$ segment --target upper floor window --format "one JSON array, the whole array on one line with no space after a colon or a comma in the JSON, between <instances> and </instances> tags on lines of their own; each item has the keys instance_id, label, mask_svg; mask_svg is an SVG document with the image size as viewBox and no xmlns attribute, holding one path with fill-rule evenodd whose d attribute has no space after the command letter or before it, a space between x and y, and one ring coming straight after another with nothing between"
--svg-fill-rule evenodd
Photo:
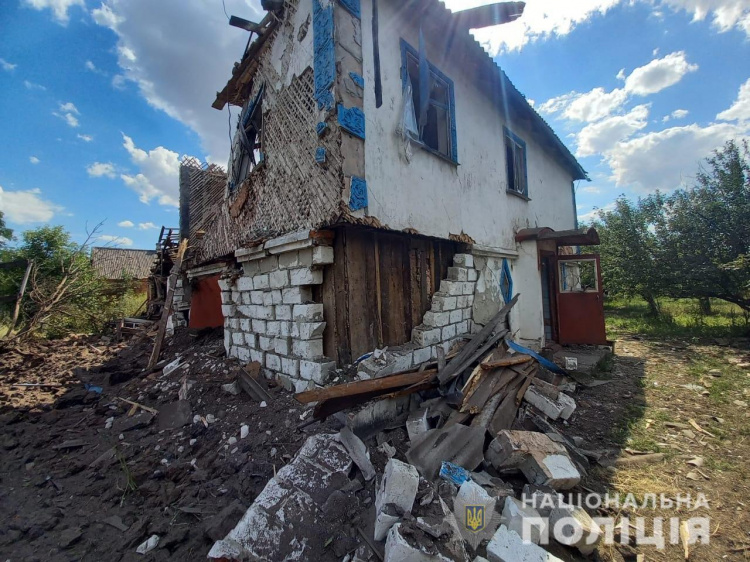
<instances>
[{"instance_id":1,"label":"upper floor window","mask_svg":"<svg viewBox=\"0 0 750 562\"><path fill-rule=\"evenodd\" d=\"M504 141L506 158L507 180L507 190L512 193L528 197L527 169L526 148L526 144L523 140L508 129L504 127Z\"/></svg>"},{"instance_id":2,"label":"upper floor window","mask_svg":"<svg viewBox=\"0 0 750 562\"><path fill-rule=\"evenodd\" d=\"M262 148L263 113L262 104L263 100L264 86L261 86L257 94L240 116L238 123L232 155L230 182L230 191L234 191L245 180L256 165L263 159Z\"/></svg>"},{"instance_id":3,"label":"upper floor window","mask_svg":"<svg viewBox=\"0 0 750 562\"><path fill-rule=\"evenodd\" d=\"M424 53L420 53L402 39L401 43L402 61L402 79L405 92L411 91L411 99L406 99L404 122L406 131L413 140L421 144L423 148L436 153L457 163L457 154L454 85L452 81L425 58Z\"/></svg>"}]
</instances>

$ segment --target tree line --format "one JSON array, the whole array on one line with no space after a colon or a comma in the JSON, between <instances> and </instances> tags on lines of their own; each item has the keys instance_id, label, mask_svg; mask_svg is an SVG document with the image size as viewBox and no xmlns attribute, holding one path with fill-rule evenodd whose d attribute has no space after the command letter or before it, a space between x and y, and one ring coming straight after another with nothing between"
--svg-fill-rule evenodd
<instances>
[{"instance_id":1,"label":"tree line","mask_svg":"<svg viewBox=\"0 0 750 562\"><path fill-rule=\"evenodd\" d=\"M659 314L659 297L698 298L703 309L709 310L711 297L738 305L745 313L750 312L750 151L747 140L728 142L705 161L696 175L693 186L667 194L658 192L633 202L622 196L616 200L612 210L602 210L592 224L597 228L601 239L600 252L604 286L609 294L642 297L647 303L652 314Z\"/></svg>"}]
</instances>

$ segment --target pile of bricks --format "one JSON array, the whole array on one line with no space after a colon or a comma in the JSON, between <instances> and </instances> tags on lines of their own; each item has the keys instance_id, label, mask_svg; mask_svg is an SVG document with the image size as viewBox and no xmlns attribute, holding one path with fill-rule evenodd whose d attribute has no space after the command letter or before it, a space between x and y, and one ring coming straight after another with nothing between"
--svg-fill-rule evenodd
<instances>
[{"instance_id":1,"label":"pile of bricks","mask_svg":"<svg viewBox=\"0 0 750 562\"><path fill-rule=\"evenodd\" d=\"M223 278L219 282L222 293L222 312L225 318L225 345L228 356L236 357L242 361L256 361L263 365L266 378L276 378L285 388L299 392L326 383L335 363L324 357L322 337L326 324L323 320L323 304L313 302L312 286L323 283L322 265L333 263L333 249L328 246L313 246L309 240L290 242L274 247L238 251L237 257L243 268L243 274L236 278Z\"/></svg>"},{"instance_id":2,"label":"pile of bricks","mask_svg":"<svg viewBox=\"0 0 750 562\"><path fill-rule=\"evenodd\" d=\"M425 313L422 324L414 328L412 334L412 342L420 348L430 348L432 358L436 357L435 346L447 342L451 343L456 337L473 332L472 315L475 288L478 274L474 267L473 256L469 254L455 254L453 262L454 266L448 269L448 279L441 281L440 290L433 295L431 310Z\"/></svg>"}]
</instances>

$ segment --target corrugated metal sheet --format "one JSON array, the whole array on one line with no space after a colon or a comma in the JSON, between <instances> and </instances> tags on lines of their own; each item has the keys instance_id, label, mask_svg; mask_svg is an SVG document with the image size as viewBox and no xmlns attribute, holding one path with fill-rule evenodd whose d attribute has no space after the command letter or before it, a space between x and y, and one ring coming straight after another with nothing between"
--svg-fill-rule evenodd
<instances>
[{"instance_id":1,"label":"corrugated metal sheet","mask_svg":"<svg viewBox=\"0 0 750 562\"><path fill-rule=\"evenodd\" d=\"M91 254L92 265L102 278L116 280L126 278L143 279L148 278L156 257L156 251L150 250L139 250L104 247L93 247Z\"/></svg>"}]
</instances>

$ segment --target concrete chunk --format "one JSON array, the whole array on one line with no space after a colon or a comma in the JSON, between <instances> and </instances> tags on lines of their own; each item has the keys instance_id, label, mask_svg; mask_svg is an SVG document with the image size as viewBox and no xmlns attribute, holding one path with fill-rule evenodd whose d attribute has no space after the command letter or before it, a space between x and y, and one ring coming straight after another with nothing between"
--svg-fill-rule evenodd
<instances>
[{"instance_id":1,"label":"concrete chunk","mask_svg":"<svg viewBox=\"0 0 750 562\"><path fill-rule=\"evenodd\" d=\"M433 555L411 546L402 535L401 530L401 524L396 524L389 529L386 540L384 562L450 562L448 558L440 554Z\"/></svg>"},{"instance_id":2,"label":"concrete chunk","mask_svg":"<svg viewBox=\"0 0 750 562\"><path fill-rule=\"evenodd\" d=\"M383 540L391 527L400 519L400 515L393 514L393 506L395 511L401 513L410 512L417 492L419 481L419 474L413 466L393 458L391 458L385 468L384 474L377 492L375 505L377 514L376 518L374 540Z\"/></svg>"},{"instance_id":3,"label":"concrete chunk","mask_svg":"<svg viewBox=\"0 0 750 562\"><path fill-rule=\"evenodd\" d=\"M548 552L539 546L530 542L524 542L518 534L508 529L505 525L501 525L487 546L487 556L490 562L562 562L562 560Z\"/></svg>"},{"instance_id":4,"label":"concrete chunk","mask_svg":"<svg viewBox=\"0 0 750 562\"><path fill-rule=\"evenodd\" d=\"M517 533L522 538L530 540L533 544L540 544L541 538L547 538L548 534L548 529L546 521L537 510L512 497L506 497L503 512L505 523L508 529Z\"/></svg>"},{"instance_id":5,"label":"concrete chunk","mask_svg":"<svg viewBox=\"0 0 750 562\"><path fill-rule=\"evenodd\" d=\"M564 454L564 447L552 441L547 435L537 432L514 430L502 430L490 444L486 454L487 458L497 469L510 468L519 468L527 456L534 451L542 453L555 454Z\"/></svg>"},{"instance_id":6,"label":"concrete chunk","mask_svg":"<svg viewBox=\"0 0 750 562\"><path fill-rule=\"evenodd\" d=\"M574 399L562 392L558 394L557 400L554 400L550 397L541 393L535 386L530 386L524 395L524 400L531 404L542 412L548 417L553 420L560 418L567 420L577 408Z\"/></svg>"},{"instance_id":7,"label":"concrete chunk","mask_svg":"<svg viewBox=\"0 0 750 562\"><path fill-rule=\"evenodd\" d=\"M538 485L548 486L556 490L566 490L572 488L580 482L581 476L566 452L559 454L546 454L535 452L526 458L520 468L529 482Z\"/></svg>"},{"instance_id":8,"label":"concrete chunk","mask_svg":"<svg viewBox=\"0 0 750 562\"><path fill-rule=\"evenodd\" d=\"M549 523L554 531L553 536L563 544L577 548L582 554L587 555L591 554L603 538L603 530L588 514L583 508L563 503L556 508L552 510L549 516Z\"/></svg>"}]
</instances>

